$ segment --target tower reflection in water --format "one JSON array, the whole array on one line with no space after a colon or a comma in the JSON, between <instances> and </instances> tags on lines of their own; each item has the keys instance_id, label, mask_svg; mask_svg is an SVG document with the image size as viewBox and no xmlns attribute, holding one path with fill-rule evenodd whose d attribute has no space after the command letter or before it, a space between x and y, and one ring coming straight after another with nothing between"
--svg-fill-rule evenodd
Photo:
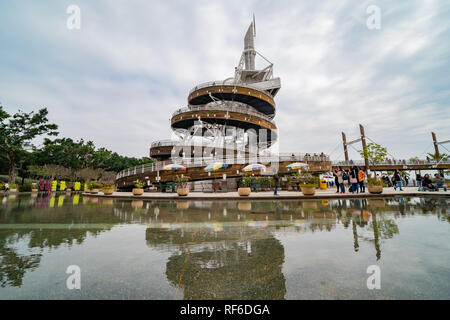
<instances>
[{"instance_id":1,"label":"tower reflection in water","mask_svg":"<svg viewBox=\"0 0 450 320\"><path fill-rule=\"evenodd\" d=\"M337 232L347 229L350 234L348 246L353 246L354 254L368 253L378 260L382 259L382 249L385 241L394 237L399 233L398 220L416 215L434 215L441 221L450 222L446 200L416 198L335 200L325 201L261 201L247 202L183 201L165 202L136 200L132 202L109 199L91 199L76 195L71 197L50 194L33 198L25 196L11 197L1 197L0 214L0 285L8 287L21 286L24 275L39 268L42 257L49 254L45 249L54 249L82 245L88 237L97 237L104 233L119 233L115 226L126 225L145 226L145 241L151 249L169 254L163 274L174 289L174 298L181 299L283 299L287 296L286 280L283 266L288 263L283 237L289 234L303 234ZM144 238L144 234L130 247L115 247L116 254L120 256L122 250L132 251ZM18 250L18 246L23 247L22 243L28 247L28 252Z\"/></svg>"}]
</instances>

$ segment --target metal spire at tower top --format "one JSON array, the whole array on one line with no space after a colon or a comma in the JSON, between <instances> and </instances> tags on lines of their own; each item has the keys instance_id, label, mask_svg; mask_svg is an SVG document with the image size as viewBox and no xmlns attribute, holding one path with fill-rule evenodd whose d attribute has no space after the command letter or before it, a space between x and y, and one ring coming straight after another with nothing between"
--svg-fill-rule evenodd
<instances>
[{"instance_id":1,"label":"metal spire at tower top","mask_svg":"<svg viewBox=\"0 0 450 320\"><path fill-rule=\"evenodd\" d=\"M252 21L246 33L244 40L244 44L245 66L245 70L255 70L255 59L256 53L254 45L254 38L255 36L254 31L255 33L254 21Z\"/></svg>"}]
</instances>

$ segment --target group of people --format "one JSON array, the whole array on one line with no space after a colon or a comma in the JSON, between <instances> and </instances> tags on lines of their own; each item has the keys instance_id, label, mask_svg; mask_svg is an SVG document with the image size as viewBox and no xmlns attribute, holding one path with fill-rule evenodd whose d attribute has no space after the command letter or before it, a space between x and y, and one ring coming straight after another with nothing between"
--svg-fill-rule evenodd
<instances>
[{"instance_id":1,"label":"group of people","mask_svg":"<svg viewBox=\"0 0 450 320\"><path fill-rule=\"evenodd\" d=\"M423 178L420 174L420 173L416 175L416 179L418 187L419 187L419 191L438 191L440 187L447 191L447 188L445 184L445 180L443 176L437 173L434 176L433 182L431 179L429 174L425 174Z\"/></svg>"},{"instance_id":2,"label":"group of people","mask_svg":"<svg viewBox=\"0 0 450 320\"><path fill-rule=\"evenodd\" d=\"M365 184L366 174L364 170L354 165L350 170L346 171L342 169L342 167L337 168L333 171L333 175L335 178L335 184L337 188L336 193L341 193L341 194L345 193L345 181L348 181L348 191L352 193L360 193L358 192L365 193Z\"/></svg>"}]
</instances>

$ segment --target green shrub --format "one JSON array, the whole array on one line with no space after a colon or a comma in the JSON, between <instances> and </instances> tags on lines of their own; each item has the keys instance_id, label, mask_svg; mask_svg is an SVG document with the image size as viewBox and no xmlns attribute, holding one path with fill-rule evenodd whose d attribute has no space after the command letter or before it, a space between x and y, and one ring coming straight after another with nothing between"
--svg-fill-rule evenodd
<instances>
[{"instance_id":1,"label":"green shrub","mask_svg":"<svg viewBox=\"0 0 450 320\"><path fill-rule=\"evenodd\" d=\"M90 190L95 189L99 189L103 187L104 186L100 183L96 182L92 182L88 184L88 187Z\"/></svg>"},{"instance_id":2,"label":"green shrub","mask_svg":"<svg viewBox=\"0 0 450 320\"><path fill-rule=\"evenodd\" d=\"M177 175L175 179L175 184L177 187L178 188L187 188L187 187L189 181L189 177L184 176L182 177Z\"/></svg>"},{"instance_id":3,"label":"green shrub","mask_svg":"<svg viewBox=\"0 0 450 320\"><path fill-rule=\"evenodd\" d=\"M9 184L9 189L12 190L13 189L17 189L18 185L16 184L11 184L10 186Z\"/></svg>"},{"instance_id":4,"label":"green shrub","mask_svg":"<svg viewBox=\"0 0 450 320\"><path fill-rule=\"evenodd\" d=\"M145 185L144 182L140 181L141 180L138 180L134 181L135 188L140 189L142 189L144 186Z\"/></svg>"},{"instance_id":5,"label":"green shrub","mask_svg":"<svg viewBox=\"0 0 450 320\"><path fill-rule=\"evenodd\" d=\"M251 185L252 180L251 176L243 176L239 181L239 187L244 188L250 187Z\"/></svg>"},{"instance_id":6,"label":"green shrub","mask_svg":"<svg viewBox=\"0 0 450 320\"><path fill-rule=\"evenodd\" d=\"M367 184L365 185L370 186L382 186L384 184L382 180L381 179L379 180L375 178L371 177L367 178Z\"/></svg>"},{"instance_id":7,"label":"green shrub","mask_svg":"<svg viewBox=\"0 0 450 320\"><path fill-rule=\"evenodd\" d=\"M32 185L30 184L25 184L20 186L19 187L19 192L31 192L32 190Z\"/></svg>"}]
</instances>

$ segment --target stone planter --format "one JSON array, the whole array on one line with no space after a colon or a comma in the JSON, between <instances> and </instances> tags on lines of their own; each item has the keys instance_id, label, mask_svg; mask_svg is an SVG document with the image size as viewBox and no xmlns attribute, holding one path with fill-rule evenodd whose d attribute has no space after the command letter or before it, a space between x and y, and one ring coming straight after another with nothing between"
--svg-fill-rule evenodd
<instances>
[{"instance_id":1,"label":"stone planter","mask_svg":"<svg viewBox=\"0 0 450 320\"><path fill-rule=\"evenodd\" d=\"M314 187L301 187L302 194L305 195L315 195L316 188Z\"/></svg>"},{"instance_id":2,"label":"stone planter","mask_svg":"<svg viewBox=\"0 0 450 320\"><path fill-rule=\"evenodd\" d=\"M383 187L382 185L378 185L376 186L367 186L368 188L369 193L374 194L381 194L383 191Z\"/></svg>"},{"instance_id":3,"label":"stone planter","mask_svg":"<svg viewBox=\"0 0 450 320\"><path fill-rule=\"evenodd\" d=\"M37 193L38 191L38 189L32 189L33 194L34 193Z\"/></svg>"},{"instance_id":4,"label":"stone planter","mask_svg":"<svg viewBox=\"0 0 450 320\"><path fill-rule=\"evenodd\" d=\"M112 195L114 191L114 189L103 189L102 191L104 195Z\"/></svg>"},{"instance_id":5,"label":"stone planter","mask_svg":"<svg viewBox=\"0 0 450 320\"><path fill-rule=\"evenodd\" d=\"M14 193L17 192L17 189L11 189L8 191L13 193L14 191Z\"/></svg>"},{"instance_id":6,"label":"stone planter","mask_svg":"<svg viewBox=\"0 0 450 320\"><path fill-rule=\"evenodd\" d=\"M91 190L89 189L84 189L85 194L86 193L90 193Z\"/></svg>"},{"instance_id":7,"label":"stone planter","mask_svg":"<svg viewBox=\"0 0 450 320\"><path fill-rule=\"evenodd\" d=\"M99 190L100 189L91 189L90 192L92 194L98 194Z\"/></svg>"},{"instance_id":8,"label":"stone planter","mask_svg":"<svg viewBox=\"0 0 450 320\"><path fill-rule=\"evenodd\" d=\"M177 192L179 196L187 196L189 193L189 188L177 188Z\"/></svg>"},{"instance_id":9,"label":"stone planter","mask_svg":"<svg viewBox=\"0 0 450 320\"><path fill-rule=\"evenodd\" d=\"M140 188L134 188L133 187L132 192L134 196L139 196L143 195L144 191L144 189Z\"/></svg>"},{"instance_id":10,"label":"stone planter","mask_svg":"<svg viewBox=\"0 0 450 320\"><path fill-rule=\"evenodd\" d=\"M238 192L239 196L249 196L251 192L251 188L249 187L245 187L241 188L238 188Z\"/></svg>"}]
</instances>

